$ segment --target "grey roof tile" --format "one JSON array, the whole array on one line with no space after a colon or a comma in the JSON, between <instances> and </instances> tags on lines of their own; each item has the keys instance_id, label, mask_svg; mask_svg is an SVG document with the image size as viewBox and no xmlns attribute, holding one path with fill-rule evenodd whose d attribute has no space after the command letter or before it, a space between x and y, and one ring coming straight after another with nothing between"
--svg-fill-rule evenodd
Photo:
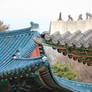
<instances>
[{"instance_id":1,"label":"grey roof tile","mask_svg":"<svg viewBox=\"0 0 92 92\"><path fill-rule=\"evenodd\" d=\"M89 30L83 33L82 34L80 30L79 30L73 33L72 34L68 31L63 34L61 34L58 32L55 33L51 35L49 35L49 37L52 41L54 43L58 43L58 42L62 45L68 44L66 45L70 46L73 46L74 45L79 48L82 46L86 48L89 48L87 47L92 46L92 39L91 41L92 37L92 30Z\"/></svg>"}]
</instances>

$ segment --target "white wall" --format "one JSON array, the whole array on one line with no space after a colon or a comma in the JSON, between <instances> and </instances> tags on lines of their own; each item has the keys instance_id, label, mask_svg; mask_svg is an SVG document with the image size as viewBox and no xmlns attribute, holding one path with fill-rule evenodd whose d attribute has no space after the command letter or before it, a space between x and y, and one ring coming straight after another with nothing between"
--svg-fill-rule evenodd
<instances>
[{"instance_id":1,"label":"white wall","mask_svg":"<svg viewBox=\"0 0 92 92\"><path fill-rule=\"evenodd\" d=\"M62 34L67 31L70 31L72 33L78 30L81 30L83 32L88 31L86 30L92 29L92 18L86 20L72 21L59 21L61 20L57 21L59 20L55 21L52 21L50 27L50 34L52 34L57 31L58 31Z\"/></svg>"}]
</instances>

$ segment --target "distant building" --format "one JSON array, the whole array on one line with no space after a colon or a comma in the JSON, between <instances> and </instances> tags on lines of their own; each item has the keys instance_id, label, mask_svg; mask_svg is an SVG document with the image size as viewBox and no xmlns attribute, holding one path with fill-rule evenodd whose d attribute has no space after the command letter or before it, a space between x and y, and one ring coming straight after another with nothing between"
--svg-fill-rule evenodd
<instances>
[{"instance_id":1,"label":"distant building","mask_svg":"<svg viewBox=\"0 0 92 92\"><path fill-rule=\"evenodd\" d=\"M73 20L69 19L68 20L69 21L65 21L61 18L61 14L60 12L58 20L54 21L51 21L50 25L50 29L49 29L51 34L52 34L57 31L59 31L61 34L67 31L70 31L72 33L78 30L81 30L82 32L92 29L92 18L89 18L85 20L79 20L75 21L72 19ZM70 18L72 18L70 15L69 14L68 19L69 17L70 16Z\"/></svg>"}]
</instances>

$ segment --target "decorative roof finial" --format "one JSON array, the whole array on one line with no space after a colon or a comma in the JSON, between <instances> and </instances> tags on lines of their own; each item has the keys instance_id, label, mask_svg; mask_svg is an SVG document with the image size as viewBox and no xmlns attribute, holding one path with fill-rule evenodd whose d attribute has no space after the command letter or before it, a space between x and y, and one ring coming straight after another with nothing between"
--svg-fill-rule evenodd
<instances>
[{"instance_id":1,"label":"decorative roof finial","mask_svg":"<svg viewBox=\"0 0 92 92\"><path fill-rule=\"evenodd\" d=\"M92 18L92 14L91 14L87 12L86 15L86 19Z\"/></svg>"},{"instance_id":2,"label":"decorative roof finial","mask_svg":"<svg viewBox=\"0 0 92 92\"><path fill-rule=\"evenodd\" d=\"M57 20L62 20L61 13L60 11L59 15L59 19Z\"/></svg>"},{"instance_id":3,"label":"decorative roof finial","mask_svg":"<svg viewBox=\"0 0 92 92\"><path fill-rule=\"evenodd\" d=\"M33 22L29 23L31 24L31 29L32 31L36 31L39 30L39 24Z\"/></svg>"},{"instance_id":4,"label":"decorative roof finial","mask_svg":"<svg viewBox=\"0 0 92 92\"><path fill-rule=\"evenodd\" d=\"M68 21L73 21L73 17L72 19L71 15L68 15Z\"/></svg>"},{"instance_id":5,"label":"decorative roof finial","mask_svg":"<svg viewBox=\"0 0 92 92\"><path fill-rule=\"evenodd\" d=\"M78 18L78 20L83 20L82 15L81 13Z\"/></svg>"}]
</instances>

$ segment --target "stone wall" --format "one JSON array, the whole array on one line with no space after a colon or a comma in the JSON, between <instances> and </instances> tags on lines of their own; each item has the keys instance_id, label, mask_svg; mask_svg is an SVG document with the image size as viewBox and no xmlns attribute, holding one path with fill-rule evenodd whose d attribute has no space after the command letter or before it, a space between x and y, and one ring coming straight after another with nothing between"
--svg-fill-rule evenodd
<instances>
[{"instance_id":1,"label":"stone wall","mask_svg":"<svg viewBox=\"0 0 92 92\"><path fill-rule=\"evenodd\" d=\"M92 18L90 18L85 20L71 21L64 21L62 20L52 21L50 25L50 34L54 34L53 33L58 31L62 34L66 32L66 31L70 31L72 33L78 30L82 30L80 31L84 32L88 30L92 29Z\"/></svg>"}]
</instances>

